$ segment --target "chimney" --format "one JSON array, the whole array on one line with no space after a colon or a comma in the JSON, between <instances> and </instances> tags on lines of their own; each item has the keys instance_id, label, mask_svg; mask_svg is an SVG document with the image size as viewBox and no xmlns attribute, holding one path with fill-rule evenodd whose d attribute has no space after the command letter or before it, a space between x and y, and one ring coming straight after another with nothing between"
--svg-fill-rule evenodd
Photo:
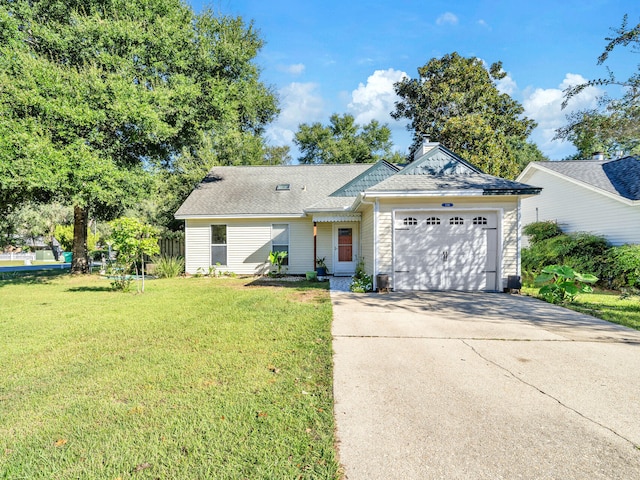
<instances>
[{"instance_id":1,"label":"chimney","mask_svg":"<svg viewBox=\"0 0 640 480\"><path fill-rule=\"evenodd\" d=\"M606 159L605 158L604 152L594 152L592 155L592 160L598 161L602 161Z\"/></svg>"},{"instance_id":2,"label":"chimney","mask_svg":"<svg viewBox=\"0 0 640 480\"><path fill-rule=\"evenodd\" d=\"M423 137L423 142L421 146L414 152L414 160L419 159L431 150L439 145L439 142L430 142L429 136L425 135Z\"/></svg>"}]
</instances>

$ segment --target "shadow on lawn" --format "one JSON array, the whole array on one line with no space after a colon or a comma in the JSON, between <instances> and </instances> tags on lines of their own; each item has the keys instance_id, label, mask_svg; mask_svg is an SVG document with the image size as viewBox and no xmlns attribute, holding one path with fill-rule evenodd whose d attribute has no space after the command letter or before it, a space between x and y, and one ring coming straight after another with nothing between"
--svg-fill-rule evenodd
<instances>
[{"instance_id":1,"label":"shadow on lawn","mask_svg":"<svg viewBox=\"0 0 640 480\"><path fill-rule=\"evenodd\" d=\"M27 271L5 272L0 272L0 288L9 285L26 285L47 284L57 278L70 275L67 271L61 271L51 270L47 271L41 270L43 271Z\"/></svg>"},{"instance_id":2,"label":"shadow on lawn","mask_svg":"<svg viewBox=\"0 0 640 480\"><path fill-rule=\"evenodd\" d=\"M299 290L316 289L329 290L330 285L328 281L289 280L268 277L261 277L245 284L245 286L252 287L282 287L295 289Z\"/></svg>"},{"instance_id":3,"label":"shadow on lawn","mask_svg":"<svg viewBox=\"0 0 640 480\"><path fill-rule=\"evenodd\" d=\"M89 286L81 286L79 287L72 287L67 289L66 291L71 292L111 292L114 290L110 287L102 286L101 287Z\"/></svg>"}]
</instances>

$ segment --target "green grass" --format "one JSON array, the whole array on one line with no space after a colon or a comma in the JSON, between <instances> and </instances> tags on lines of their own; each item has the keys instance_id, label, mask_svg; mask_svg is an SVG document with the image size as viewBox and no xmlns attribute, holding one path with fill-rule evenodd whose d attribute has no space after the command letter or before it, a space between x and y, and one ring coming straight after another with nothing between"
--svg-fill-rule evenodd
<instances>
[{"instance_id":1,"label":"green grass","mask_svg":"<svg viewBox=\"0 0 640 480\"><path fill-rule=\"evenodd\" d=\"M640 297L636 296L631 296L623 297L617 292L596 290L592 294L579 294L573 303L562 304L567 308L605 320L639 330L640 330ZM539 288L529 287L523 287L522 292L531 296L536 296Z\"/></svg>"},{"instance_id":2,"label":"green grass","mask_svg":"<svg viewBox=\"0 0 640 480\"><path fill-rule=\"evenodd\" d=\"M331 479L340 477L334 447L330 322L331 308L326 285L246 286L248 279L182 278L149 281L145 294L111 292L107 280L50 273L38 276L23 276L0 282L0 366L0 478L21 479L157 479L215 478L220 479Z\"/></svg>"}]
</instances>

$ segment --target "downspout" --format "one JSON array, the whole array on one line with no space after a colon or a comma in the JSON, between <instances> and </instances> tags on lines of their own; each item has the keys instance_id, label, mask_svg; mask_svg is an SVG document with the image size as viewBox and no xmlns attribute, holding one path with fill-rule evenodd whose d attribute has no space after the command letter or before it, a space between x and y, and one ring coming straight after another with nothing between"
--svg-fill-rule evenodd
<instances>
[{"instance_id":1,"label":"downspout","mask_svg":"<svg viewBox=\"0 0 640 480\"><path fill-rule=\"evenodd\" d=\"M373 205L374 209L373 228L374 239L373 256L373 290L376 291L377 289L378 257L378 226L379 204L379 199L376 197L375 202L365 201L363 196L360 203L371 205Z\"/></svg>"},{"instance_id":2,"label":"downspout","mask_svg":"<svg viewBox=\"0 0 640 480\"><path fill-rule=\"evenodd\" d=\"M517 264L516 275L521 276L521 237L522 233L521 218L521 200L518 196L517 207L517 251L516 258Z\"/></svg>"}]
</instances>

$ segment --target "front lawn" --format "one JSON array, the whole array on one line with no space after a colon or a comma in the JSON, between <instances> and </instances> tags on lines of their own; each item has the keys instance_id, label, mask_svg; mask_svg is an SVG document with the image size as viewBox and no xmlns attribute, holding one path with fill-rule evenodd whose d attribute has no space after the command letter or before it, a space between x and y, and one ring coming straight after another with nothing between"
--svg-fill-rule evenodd
<instances>
[{"instance_id":1,"label":"front lawn","mask_svg":"<svg viewBox=\"0 0 640 480\"><path fill-rule=\"evenodd\" d=\"M0 478L59 479L164 479L211 478L292 479L296 478L333 479L340 476L334 449L330 324L331 308L326 284L286 286L247 286L248 280L238 279L185 278L148 281L145 294L110 292L108 281L98 278L50 274L0 280Z\"/></svg>"},{"instance_id":2,"label":"front lawn","mask_svg":"<svg viewBox=\"0 0 640 480\"><path fill-rule=\"evenodd\" d=\"M573 303L562 304L567 308L615 323L639 330L640 330L640 297L637 296L621 297L620 293L608 291L597 290L590 294L579 294ZM527 287L522 288L523 293L533 296L537 296L539 288Z\"/></svg>"}]
</instances>

